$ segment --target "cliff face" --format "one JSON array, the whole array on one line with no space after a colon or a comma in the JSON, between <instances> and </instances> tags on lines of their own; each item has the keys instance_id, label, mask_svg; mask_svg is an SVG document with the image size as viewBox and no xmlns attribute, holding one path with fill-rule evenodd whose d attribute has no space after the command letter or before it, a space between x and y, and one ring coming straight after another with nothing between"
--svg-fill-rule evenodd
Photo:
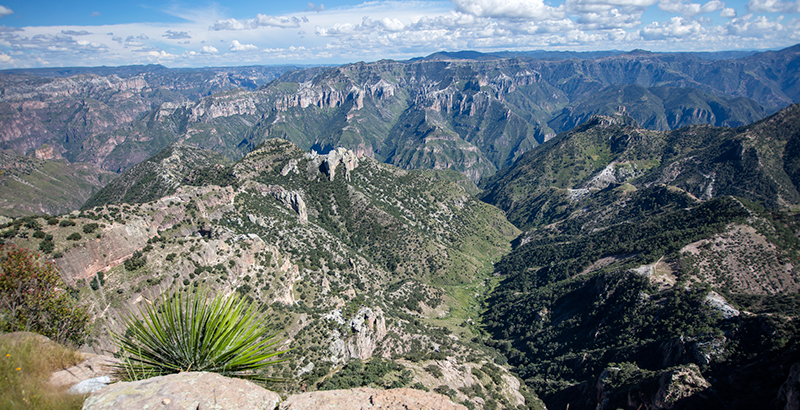
<instances>
[{"instance_id":1,"label":"cliff face","mask_svg":"<svg viewBox=\"0 0 800 410\"><path fill-rule=\"evenodd\" d=\"M167 76L145 73L124 77L87 74L66 78L3 77L7 88L0 105L6 114L0 133L0 146L25 154L47 142L70 161L90 161L112 171L123 171L177 140L212 149L235 160L267 138L286 138L303 148L325 153L337 145L403 168L455 169L475 181L511 164L526 151L596 115L625 113L649 129L666 130L693 124L736 126L750 123L792 102L798 92L779 78L773 79L758 64L767 64L783 77L790 78L798 54L791 48L775 54L754 55L740 61L706 61L691 57L635 53L589 60L543 60L531 59L386 61L292 71L260 88L230 75L203 73ZM707 71L725 72L724 76L705 75Z\"/></svg>"}]
</instances>

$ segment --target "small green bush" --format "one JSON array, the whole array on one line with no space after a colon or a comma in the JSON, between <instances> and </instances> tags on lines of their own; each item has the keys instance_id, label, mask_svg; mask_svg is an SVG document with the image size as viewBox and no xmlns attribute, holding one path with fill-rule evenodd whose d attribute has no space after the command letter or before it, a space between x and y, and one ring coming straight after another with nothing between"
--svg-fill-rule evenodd
<instances>
[{"instance_id":1,"label":"small green bush","mask_svg":"<svg viewBox=\"0 0 800 410\"><path fill-rule=\"evenodd\" d=\"M96 223L88 223L82 227L82 229L85 234L89 234L94 232L98 227L99 225Z\"/></svg>"},{"instance_id":2,"label":"small green bush","mask_svg":"<svg viewBox=\"0 0 800 410\"><path fill-rule=\"evenodd\" d=\"M43 252L48 254L52 252L55 246L52 240L44 240L40 242L39 246L39 250Z\"/></svg>"},{"instance_id":3,"label":"small green bush","mask_svg":"<svg viewBox=\"0 0 800 410\"><path fill-rule=\"evenodd\" d=\"M61 220L58 225L61 227L65 227L74 226L75 224L75 222L74 221L65 219L66 220Z\"/></svg>"},{"instance_id":4,"label":"small green bush","mask_svg":"<svg viewBox=\"0 0 800 410\"><path fill-rule=\"evenodd\" d=\"M65 290L65 286L55 264L42 262L37 255L28 250L7 245L0 247L0 331L5 332L28 330L39 333L59 342L81 345L87 337L90 318L86 308L76 303Z\"/></svg>"},{"instance_id":5,"label":"small green bush","mask_svg":"<svg viewBox=\"0 0 800 410\"><path fill-rule=\"evenodd\" d=\"M71 240L76 241L81 239L82 238L80 234L76 232L74 232L66 237L67 240Z\"/></svg>"}]
</instances>

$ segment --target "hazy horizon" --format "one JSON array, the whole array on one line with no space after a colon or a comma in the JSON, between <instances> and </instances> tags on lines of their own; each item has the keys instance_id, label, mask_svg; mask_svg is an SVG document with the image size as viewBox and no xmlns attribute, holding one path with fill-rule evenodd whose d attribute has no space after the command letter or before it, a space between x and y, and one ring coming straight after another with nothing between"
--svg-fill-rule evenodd
<instances>
[{"instance_id":1,"label":"hazy horizon","mask_svg":"<svg viewBox=\"0 0 800 410\"><path fill-rule=\"evenodd\" d=\"M85 67L159 64L176 68L255 65L331 65L386 59L404 60L442 51L592 51L643 49L656 52L701 52L781 49L800 43L800 1L760 0L711 1L696 3L679 0L445 0L402 2L338 0L324 3L243 1L231 3L144 0L136 3L115 3L93 0L72 4L51 0L33 2L15 1L0 3L0 69L47 67Z\"/></svg>"}]
</instances>

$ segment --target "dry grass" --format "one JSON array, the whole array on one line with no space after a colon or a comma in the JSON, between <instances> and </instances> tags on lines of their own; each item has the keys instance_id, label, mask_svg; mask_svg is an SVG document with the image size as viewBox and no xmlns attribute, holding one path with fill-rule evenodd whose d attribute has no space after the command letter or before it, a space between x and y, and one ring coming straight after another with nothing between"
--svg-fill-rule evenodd
<instances>
[{"instance_id":1,"label":"dry grass","mask_svg":"<svg viewBox=\"0 0 800 410\"><path fill-rule=\"evenodd\" d=\"M47 381L52 372L64 369L74 365L82 360L82 355L77 351L63 347L41 336L30 333L12 333L0 335L0 393L0 409L80 409L86 396L66 394L66 387L57 387L50 385Z\"/></svg>"}]
</instances>

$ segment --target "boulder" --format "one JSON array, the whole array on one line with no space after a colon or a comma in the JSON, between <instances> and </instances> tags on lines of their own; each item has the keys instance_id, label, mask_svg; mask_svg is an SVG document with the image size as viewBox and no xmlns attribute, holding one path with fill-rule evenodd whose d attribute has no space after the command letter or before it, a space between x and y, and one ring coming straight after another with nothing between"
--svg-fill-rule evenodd
<instances>
[{"instance_id":1,"label":"boulder","mask_svg":"<svg viewBox=\"0 0 800 410\"><path fill-rule=\"evenodd\" d=\"M782 405L784 410L800 410L800 362L791 365L790 374L779 390L778 395L778 402Z\"/></svg>"},{"instance_id":2,"label":"boulder","mask_svg":"<svg viewBox=\"0 0 800 410\"><path fill-rule=\"evenodd\" d=\"M101 381L105 380L105 384L110 383L114 365L118 364L120 360L109 356L90 354L84 354L86 358L83 362L64 370L59 371L52 374L49 379L49 383L55 386L71 386L70 391L79 394L89 393L101 386L97 383L90 382L84 383L81 387L77 387L80 383L85 382L90 380Z\"/></svg>"},{"instance_id":3,"label":"boulder","mask_svg":"<svg viewBox=\"0 0 800 410\"><path fill-rule=\"evenodd\" d=\"M465 406L453 403L448 397L440 394L426 392L419 390L404 388L385 390L380 390L369 388L356 388L345 390L317 391L293 395L287 398L277 409L282 410L348 409L353 410L375 409L390 410L467 410Z\"/></svg>"},{"instance_id":4,"label":"boulder","mask_svg":"<svg viewBox=\"0 0 800 410\"><path fill-rule=\"evenodd\" d=\"M278 394L267 390L249 381L225 377L214 373L200 372L185 372L176 374L156 377L139 381L114 383L93 394L84 402L83 410L113 409L117 410L150 409L174 410L181 409L205 409L209 410L236 409L246 410L251 409L273 410L281 400Z\"/></svg>"}]
</instances>

